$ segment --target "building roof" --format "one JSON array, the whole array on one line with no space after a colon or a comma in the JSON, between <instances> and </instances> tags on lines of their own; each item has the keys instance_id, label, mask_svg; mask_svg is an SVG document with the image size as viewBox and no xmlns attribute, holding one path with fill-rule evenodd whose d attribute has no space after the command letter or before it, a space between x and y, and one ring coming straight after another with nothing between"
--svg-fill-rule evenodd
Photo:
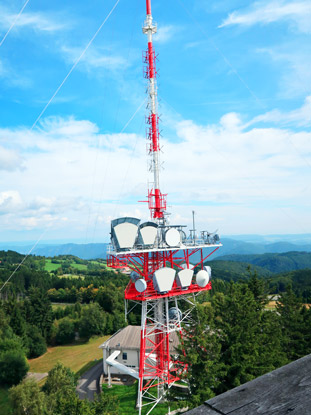
<instances>
[{"instance_id":1,"label":"building roof","mask_svg":"<svg viewBox=\"0 0 311 415\"><path fill-rule=\"evenodd\" d=\"M106 350L106 348L113 349L129 349L138 350L140 349L141 331L141 326L134 326L128 325L128 326L118 331L114 334L107 340L103 344L98 347ZM179 340L178 336L176 332L172 332L170 335L170 351L173 352L175 347L179 345ZM147 346L147 350L151 350L148 347L148 341L146 345Z\"/></svg>"},{"instance_id":2,"label":"building roof","mask_svg":"<svg viewBox=\"0 0 311 415\"><path fill-rule=\"evenodd\" d=\"M311 415L311 354L264 375L258 378L215 397L207 401L202 406L185 413L189 415L229 415L254 415L258 414L265 415L283 415L287 414L296 415Z\"/></svg>"}]
</instances>

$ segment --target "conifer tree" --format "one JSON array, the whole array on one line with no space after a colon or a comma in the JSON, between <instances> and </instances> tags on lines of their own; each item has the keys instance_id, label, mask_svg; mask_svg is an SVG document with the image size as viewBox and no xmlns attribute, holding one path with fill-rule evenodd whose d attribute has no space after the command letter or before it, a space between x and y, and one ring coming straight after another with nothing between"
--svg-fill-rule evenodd
<instances>
[{"instance_id":1,"label":"conifer tree","mask_svg":"<svg viewBox=\"0 0 311 415\"><path fill-rule=\"evenodd\" d=\"M41 335L47 340L49 337L51 329L53 322L53 313L51 303L47 295L46 291L35 287L29 288L29 298L25 302L25 307L26 319L28 323L32 325L37 327L40 331Z\"/></svg>"},{"instance_id":2,"label":"conifer tree","mask_svg":"<svg viewBox=\"0 0 311 415\"><path fill-rule=\"evenodd\" d=\"M301 299L297 297L290 286L288 286L286 292L282 293L277 304L277 311L280 315L280 319L283 335L283 348L287 356L290 361L295 360L306 355L308 350L310 350L310 344L308 344L308 336L306 339L306 335L310 334L310 319L306 318L305 311L303 311L303 305Z\"/></svg>"},{"instance_id":3,"label":"conifer tree","mask_svg":"<svg viewBox=\"0 0 311 415\"><path fill-rule=\"evenodd\" d=\"M224 367L221 361L220 353L221 349L220 339L214 324L214 314L210 305L198 305L193 312L193 317L194 321L192 325L184 327L183 335L178 349L179 353L179 359L188 365L186 373L186 377L189 388L189 393L188 400L191 402L192 406L196 406L215 395L220 385L221 380L224 376Z\"/></svg>"}]
</instances>

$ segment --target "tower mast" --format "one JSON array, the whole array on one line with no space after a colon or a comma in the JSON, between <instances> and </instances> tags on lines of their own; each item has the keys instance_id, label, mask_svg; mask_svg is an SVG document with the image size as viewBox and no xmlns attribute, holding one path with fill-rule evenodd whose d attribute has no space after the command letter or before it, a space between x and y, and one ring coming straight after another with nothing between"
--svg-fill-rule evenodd
<instances>
[{"instance_id":1,"label":"tower mast","mask_svg":"<svg viewBox=\"0 0 311 415\"><path fill-rule=\"evenodd\" d=\"M145 70L145 76L148 81L148 93L149 101L147 107L149 109L149 113L147 117L147 139L149 143L149 153L152 157L152 169L154 177L154 188L148 191L148 200L151 217L158 220L159 222L164 220L164 213L166 209L166 195L163 195L160 190L159 175L159 154L160 150L159 137L159 127L158 104L157 96L156 69L156 57L153 45L153 36L157 30L156 24L154 24L151 11L151 0L146 0L146 19L143 28L143 33L147 35L148 48L144 56L144 61L146 65Z\"/></svg>"},{"instance_id":2,"label":"tower mast","mask_svg":"<svg viewBox=\"0 0 311 415\"><path fill-rule=\"evenodd\" d=\"M157 28L153 20L151 10L151 0L146 0L146 18L142 32L147 35L148 47L144 55L145 77L148 81L148 114L146 118L148 146L154 178L153 188L148 190L148 203L152 221L141 223L140 219L132 217L117 218L111 221L111 244L107 257L107 266L118 269L128 266L131 270L130 280L125 291L125 299L141 305L141 334L139 364L134 370L116 360L121 351L114 352L106 361L110 366L115 367L123 373L129 374L138 380L137 407L140 415L150 414L155 406L164 399L168 390L175 382L180 380L187 370L187 365L176 357L176 347L178 343L178 333L182 333L182 326L192 324L191 311L195 306L195 297L201 293L211 289L211 269L205 262L221 245L218 235L211 236L207 231L201 231L201 238L196 237L195 223L193 215L193 229L188 237L184 231L185 225L169 224L165 221L166 203L166 194L161 194L159 176L159 156L160 150L159 135L159 120L157 104L156 57L152 40ZM206 253L207 247L211 252Z\"/></svg>"}]
</instances>

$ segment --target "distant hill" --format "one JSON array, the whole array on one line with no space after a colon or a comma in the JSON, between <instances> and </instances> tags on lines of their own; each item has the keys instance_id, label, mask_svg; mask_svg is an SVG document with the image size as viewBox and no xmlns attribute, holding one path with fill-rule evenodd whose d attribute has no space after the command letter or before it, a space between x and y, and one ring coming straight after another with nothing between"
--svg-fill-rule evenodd
<instances>
[{"instance_id":1,"label":"distant hill","mask_svg":"<svg viewBox=\"0 0 311 415\"><path fill-rule=\"evenodd\" d=\"M283 235L284 240L280 240L281 236L258 236L254 235L244 236L237 236L237 239L226 237L220 238L223 246L212 255L210 259L214 260L216 258L234 254L243 255L274 253L282 253L291 251L304 252L311 252L311 236L307 234L302 236L296 235ZM108 243L98 243L80 244L76 243L58 244L44 244L42 243L37 245L32 254L49 257L61 255L73 255L83 259L107 258L106 257ZM26 247L19 244L7 243L0 243L0 249L6 250L9 249L22 254L28 253L33 246L30 242ZM248 262L242 259L241 262ZM208 253L209 249L204 250Z\"/></svg>"},{"instance_id":2,"label":"distant hill","mask_svg":"<svg viewBox=\"0 0 311 415\"><path fill-rule=\"evenodd\" d=\"M106 257L107 248L108 244L104 243L77 244L72 243L67 244L53 245L39 245L32 250L31 254L36 255L48 257L52 257L62 255L73 255L78 257L82 259L93 259L100 258L105 259ZM10 246L10 250L13 250L21 254L27 254L31 250L32 246Z\"/></svg>"},{"instance_id":3,"label":"distant hill","mask_svg":"<svg viewBox=\"0 0 311 415\"><path fill-rule=\"evenodd\" d=\"M278 274L274 274L274 275L270 280L270 288L271 292L281 292L285 291L288 285L291 285L296 295L302 298L305 303L311 303L311 269L301 269Z\"/></svg>"},{"instance_id":4,"label":"distant hill","mask_svg":"<svg viewBox=\"0 0 311 415\"><path fill-rule=\"evenodd\" d=\"M311 268L311 252L303 252L291 251L293 252L279 253L270 253L259 255L227 255L218 257L215 262L218 261L231 261L236 262L253 264L253 265L261 267L270 271L273 273L280 273L295 270Z\"/></svg>"},{"instance_id":5,"label":"distant hill","mask_svg":"<svg viewBox=\"0 0 311 415\"><path fill-rule=\"evenodd\" d=\"M243 262L226 261L218 260L210 261L209 260L208 264L212 269L212 275L213 279L217 279L216 278L227 281L234 280L234 281L242 279L249 276L248 267L249 269L250 264ZM274 274L270 271L260 266L252 265L251 268L252 271L256 270L259 277L269 277Z\"/></svg>"},{"instance_id":6,"label":"distant hill","mask_svg":"<svg viewBox=\"0 0 311 415\"><path fill-rule=\"evenodd\" d=\"M217 257L232 254L237 254L241 255L252 254L279 253L283 253L291 251L306 252L311 252L311 243L304 244L293 243L286 241L282 241L271 243L250 242L246 242L241 240L237 240L229 238L222 238L221 241L223 245L214 255L213 253L213 259Z\"/></svg>"}]
</instances>

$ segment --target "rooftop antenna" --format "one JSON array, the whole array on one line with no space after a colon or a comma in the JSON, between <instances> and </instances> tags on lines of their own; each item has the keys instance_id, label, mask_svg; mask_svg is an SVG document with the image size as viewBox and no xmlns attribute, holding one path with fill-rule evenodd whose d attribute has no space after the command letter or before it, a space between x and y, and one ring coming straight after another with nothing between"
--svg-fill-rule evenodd
<instances>
[{"instance_id":1,"label":"rooftop antenna","mask_svg":"<svg viewBox=\"0 0 311 415\"><path fill-rule=\"evenodd\" d=\"M195 212L193 209L192 214L192 223L193 229L190 230L190 237L195 245L196 234L195 223Z\"/></svg>"}]
</instances>

